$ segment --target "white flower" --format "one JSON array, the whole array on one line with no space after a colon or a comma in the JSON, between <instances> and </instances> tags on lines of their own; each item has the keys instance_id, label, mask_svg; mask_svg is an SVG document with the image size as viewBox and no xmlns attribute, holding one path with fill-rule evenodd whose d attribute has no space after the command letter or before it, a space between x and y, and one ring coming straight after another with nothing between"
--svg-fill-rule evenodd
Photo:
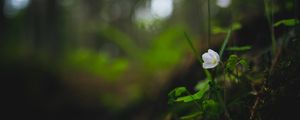
<instances>
[{"instance_id":1,"label":"white flower","mask_svg":"<svg viewBox=\"0 0 300 120\"><path fill-rule=\"evenodd\" d=\"M220 62L220 58L218 53L210 49L209 48L208 52L204 53L202 56L203 61L204 61L203 65L202 65L204 69L208 69L216 67L219 63Z\"/></svg>"}]
</instances>

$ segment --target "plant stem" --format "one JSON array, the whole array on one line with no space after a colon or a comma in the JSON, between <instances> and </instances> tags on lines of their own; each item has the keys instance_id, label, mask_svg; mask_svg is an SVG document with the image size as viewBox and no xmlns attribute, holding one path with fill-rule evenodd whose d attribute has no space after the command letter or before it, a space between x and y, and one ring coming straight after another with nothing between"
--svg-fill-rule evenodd
<instances>
[{"instance_id":1,"label":"plant stem","mask_svg":"<svg viewBox=\"0 0 300 120\"><path fill-rule=\"evenodd\" d=\"M226 106L225 103L222 98L219 92L217 92L217 96L219 100L219 101L221 104L224 110L225 116L226 116L228 120L231 120L231 118Z\"/></svg>"},{"instance_id":2,"label":"plant stem","mask_svg":"<svg viewBox=\"0 0 300 120\"><path fill-rule=\"evenodd\" d=\"M211 38L211 18L210 5L210 0L208 0L207 6L208 4L207 8L208 6L208 34L207 47L210 48L210 46L211 42L210 44Z\"/></svg>"},{"instance_id":3,"label":"plant stem","mask_svg":"<svg viewBox=\"0 0 300 120\"><path fill-rule=\"evenodd\" d=\"M217 90L216 83L215 79L213 78L211 79L212 83L210 87L214 90L216 90L216 96L224 111L225 115L226 116L228 120L231 120L231 118L226 106L225 97L225 93L223 97L225 98L222 98L222 95L221 95L219 90ZM222 62L220 62L221 65L223 69L224 77L224 82L225 80L225 64ZM217 73L219 69L217 69L216 73ZM224 90L225 92L225 88L224 86Z\"/></svg>"},{"instance_id":4,"label":"plant stem","mask_svg":"<svg viewBox=\"0 0 300 120\"><path fill-rule=\"evenodd\" d=\"M222 66L223 68L223 77L224 81L223 90L223 100L225 104L226 102L226 74L224 66Z\"/></svg>"},{"instance_id":5,"label":"plant stem","mask_svg":"<svg viewBox=\"0 0 300 120\"><path fill-rule=\"evenodd\" d=\"M299 20L297 18L297 0L294 0L294 4L293 2L294 6L293 7L294 9L294 14L295 20Z\"/></svg>"},{"instance_id":6,"label":"plant stem","mask_svg":"<svg viewBox=\"0 0 300 120\"><path fill-rule=\"evenodd\" d=\"M297 6L298 3L297 0L294 0L294 14L295 24L297 19L298 21L298 16L297 13L298 15L297 11L298 7ZM297 24L294 26L295 32L297 32L299 29L300 24L299 26L299 24ZM296 37L300 36L296 33Z\"/></svg>"},{"instance_id":7,"label":"plant stem","mask_svg":"<svg viewBox=\"0 0 300 120\"><path fill-rule=\"evenodd\" d=\"M270 4L271 12L270 10L271 14L270 12L271 16L271 24L270 22L271 36L272 42L273 56L275 54L277 45L276 46L276 41L274 27L273 28L274 20L274 13L273 12L274 0L271 0L271 6Z\"/></svg>"},{"instance_id":8,"label":"plant stem","mask_svg":"<svg viewBox=\"0 0 300 120\"><path fill-rule=\"evenodd\" d=\"M235 69L237 77L236 80L240 79L239 78L239 68L236 64L236 68L235 66L236 69Z\"/></svg>"},{"instance_id":9,"label":"plant stem","mask_svg":"<svg viewBox=\"0 0 300 120\"><path fill-rule=\"evenodd\" d=\"M191 40L188 36L186 32L184 32L185 37L188 42L190 47L191 47L196 58L201 65L202 61L199 55L198 56L198 51L197 50L194 46Z\"/></svg>"},{"instance_id":10,"label":"plant stem","mask_svg":"<svg viewBox=\"0 0 300 120\"><path fill-rule=\"evenodd\" d=\"M223 43L222 44L221 48L219 52L220 58L222 58L224 51L227 45L231 35L232 29L232 25L230 25L230 29L228 31L225 39Z\"/></svg>"},{"instance_id":11,"label":"plant stem","mask_svg":"<svg viewBox=\"0 0 300 120\"><path fill-rule=\"evenodd\" d=\"M226 106L226 88L224 84L223 90L224 94L223 99L222 99L220 94L218 91L218 96L220 103L221 103L225 113L225 116L229 119L227 120L231 120L231 118ZM224 78L224 83L226 82L226 78L225 74L226 76L225 63L224 65L221 61L221 65L223 69L223 75L224 73L223 78L224 76L223 80Z\"/></svg>"},{"instance_id":12,"label":"plant stem","mask_svg":"<svg viewBox=\"0 0 300 120\"><path fill-rule=\"evenodd\" d=\"M272 43L272 54L274 57L276 50L276 41L274 29L273 25L274 23L273 7L273 0L271 0L270 8L267 0L264 0L265 8L265 14L269 24L269 28L271 33L270 35Z\"/></svg>"}]
</instances>

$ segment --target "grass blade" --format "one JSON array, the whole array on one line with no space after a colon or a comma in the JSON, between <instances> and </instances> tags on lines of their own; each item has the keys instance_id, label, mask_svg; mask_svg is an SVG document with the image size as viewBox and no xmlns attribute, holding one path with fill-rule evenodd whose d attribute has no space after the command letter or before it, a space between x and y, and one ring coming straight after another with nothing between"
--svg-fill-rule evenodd
<instances>
[{"instance_id":1,"label":"grass blade","mask_svg":"<svg viewBox=\"0 0 300 120\"><path fill-rule=\"evenodd\" d=\"M220 59L221 58L222 58L223 53L228 43L229 39L231 35L232 30L231 27L228 31L225 39L219 52Z\"/></svg>"}]
</instances>

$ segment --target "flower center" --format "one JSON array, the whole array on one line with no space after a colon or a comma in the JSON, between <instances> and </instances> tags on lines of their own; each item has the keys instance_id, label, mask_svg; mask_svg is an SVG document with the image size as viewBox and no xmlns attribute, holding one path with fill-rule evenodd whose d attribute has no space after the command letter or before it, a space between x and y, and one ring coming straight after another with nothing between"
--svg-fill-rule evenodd
<instances>
[{"instance_id":1,"label":"flower center","mask_svg":"<svg viewBox=\"0 0 300 120\"><path fill-rule=\"evenodd\" d=\"M215 64L217 63L217 60L216 59L212 59L212 63Z\"/></svg>"}]
</instances>

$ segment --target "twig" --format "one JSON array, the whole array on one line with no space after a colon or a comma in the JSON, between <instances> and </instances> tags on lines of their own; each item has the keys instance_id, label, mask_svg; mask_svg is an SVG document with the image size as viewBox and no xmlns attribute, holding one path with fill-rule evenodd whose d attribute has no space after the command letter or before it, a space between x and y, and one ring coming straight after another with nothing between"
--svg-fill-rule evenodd
<instances>
[{"instance_id":1,"label":"twig","mask_svg":"<svg viewBox=\"0 0 300 120\"><path fill-rule=\"evenodd\" d=\"M255 112L257 108L260 101L260 97L257 97L254 104L251 109L251 112L249 120L250 118L250 120L254 120L255 114Z\"/></svg>"}]
</instances>

